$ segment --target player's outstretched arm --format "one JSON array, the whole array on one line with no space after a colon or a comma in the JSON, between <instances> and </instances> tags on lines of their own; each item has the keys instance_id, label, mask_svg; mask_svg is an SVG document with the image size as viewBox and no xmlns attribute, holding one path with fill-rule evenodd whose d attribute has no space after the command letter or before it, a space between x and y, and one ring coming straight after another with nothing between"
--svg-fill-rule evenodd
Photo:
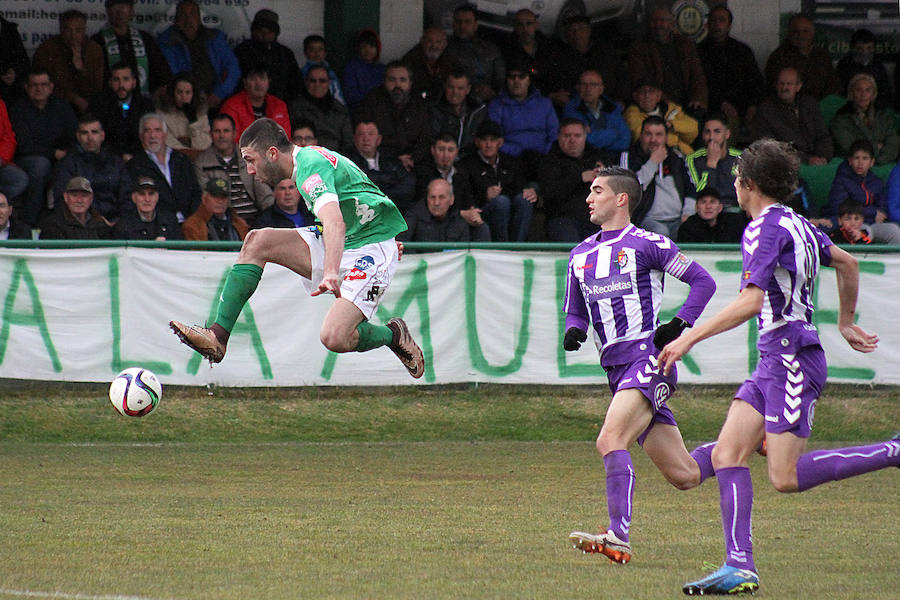
<instances>
[{"instance_id":1,"label":"player's outstretched arm","mask_svg":"<svg viewBox=\"0 0 900 600\"><path fill-rule=\"evenodd\" d=\"M324 273L322 281L318 285L317 289L311 293L312 297L329 292L340 298L340 264L344 247L346 229L337 200L323 204L316 215L322 224L325 253L323 269Z\"/></svg>"},{"instance_id":2,"label":"player's outstretched arm","mask_svg":"<svg viewBox=\"0 0 900 600\"><path fill-rule=\"evenodd\" d=\"M689 351L697 343L705 339L734 328L740 325L758 314L762 307L764 294L762 289L754 285L748 285L741 292L737 298L715 315L677 338L665 346L659 354L658 360L666 376L670 371L672 365Z\"/></svg>"},{"instance_id":3,"label":"player's outstretched arm","mask_svg":"<svg viewBox=\"0 0 900 600\"><path fill-rule=\"evenodd\" d=\"M835 268L838 291L839 304L838 327L842 335L852 348L860 352L867 353L876 350L879 339L877 335L868 333L854 323L859 281L859 271L857 259L837 246L831 246L831 266Z\"/></svg>"}]
</instances>

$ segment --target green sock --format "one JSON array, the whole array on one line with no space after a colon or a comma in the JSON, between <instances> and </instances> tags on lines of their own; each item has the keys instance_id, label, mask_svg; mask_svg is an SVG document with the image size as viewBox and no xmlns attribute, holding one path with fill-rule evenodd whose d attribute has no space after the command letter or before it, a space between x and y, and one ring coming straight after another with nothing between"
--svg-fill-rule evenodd
<instances>
[{"instance_id":1,"label":"green sock","mask_svg":"<svg viewBox=\"0 0 900 600\"><path fill-rule=\"evenodd\" d=\"M256 289L261 278L263 271L261 267L251 264L235 264L227 276L218 304L216 317L214 322L230 333L232 330L243 307Z\"/></svg>"},{"instance_id":2,"label":"green sock","mask_svg":"<svg viewBox=\"0 0 900 600\"><path fill-rule=\"evenodd\" d=\"M365 352L379 347L389 345L393 337L393 331L385 325L373 325L367 321L363 321L356 327L359 334L359 340L356 349L357 352Z\"/></svg>"}]
</instances>

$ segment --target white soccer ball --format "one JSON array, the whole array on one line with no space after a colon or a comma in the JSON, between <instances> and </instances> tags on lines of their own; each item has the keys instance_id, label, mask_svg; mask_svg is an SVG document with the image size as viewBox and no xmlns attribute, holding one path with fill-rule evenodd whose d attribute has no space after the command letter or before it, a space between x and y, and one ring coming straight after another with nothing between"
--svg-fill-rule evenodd
<instances>
[{"instance_id":1,"label":"white soccer ball","mask_svg":"<svg viewBox=\"0 0 900 600\"><path fill-rule=\"evenodd\" d=\"M152 412L157 406L160 400L162 392L162 387L156 375L147 369L136 367L124 369L110 384L109 395L110 401L115 409L122 415L136 417L142 417Z\"/></svg>"}]
</instances>

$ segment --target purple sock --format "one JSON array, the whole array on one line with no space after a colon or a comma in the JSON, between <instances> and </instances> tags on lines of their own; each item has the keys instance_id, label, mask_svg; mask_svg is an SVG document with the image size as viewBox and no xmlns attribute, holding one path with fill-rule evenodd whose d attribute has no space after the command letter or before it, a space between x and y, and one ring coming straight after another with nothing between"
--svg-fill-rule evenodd
<instances>
[{"instance_id":1,"label":"purple sock","mask_svg":"<svg viewBox=\"0 0 900 600\"><path fill-rule=\"evenodd\" d=\"M709 477L715 475L715 471L712 464L711 457L711 453L717 442L710 442L699 446L690 453L691 457L697 462L700 470L700 484Z\"/></svg>"},{"instance_id":2,"label":"purple sock","mask_svg":"<svg viewBox=\"0 0 900 600\"><path fill-rule=\"evenodd\" d=\"M606 474L606 485L607 503L610 522L609 529L623 541L628 541L631 521L635 479L634 471L630 453L626 450L615 450L604 456L604 462Z\"/></svg>"},{"instance_id":3,"label":"purple sock","mask_svg":"<svg viewBox=\"0 0 900 600\"><path fill-rule=\"evenodd\" d=\"M799 457L797 464L798 491L803 491L826 482L839 480L885 468L891 466L900 466L900 442L892 440L887 442L871 445L837 449L813 451Z\"/></svg>"},{"instance_id":4,"label":"purple sock","mask_svg":"<svg viewBox=\"0 0 900 600\"><path fill-rule=\"evenodd\" d=\"M743 467L730 467L716 470L715 474L718 479L720 494L720 504L726 548L726 565L756 571L753 555L751 530L753 494L752 483L749 468Z\"/></svg>"}]
</instances>

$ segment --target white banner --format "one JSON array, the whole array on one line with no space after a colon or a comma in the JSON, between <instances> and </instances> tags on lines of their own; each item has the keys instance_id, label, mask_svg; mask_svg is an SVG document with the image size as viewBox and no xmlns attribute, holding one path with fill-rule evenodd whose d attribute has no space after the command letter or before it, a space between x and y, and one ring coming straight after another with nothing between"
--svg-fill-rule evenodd
<instances>
[{"instance_id":1,"label":"white banner","mask_svg":"<svg viewBox=\"0 0 900 600\"><path fill-rule=\"evenodd\" d=\"M0 249L0 293L4 299L0 337L0 378L72 381L107 381L127 365L151 368L165 384L257 386L444 384L462 382L583 384L606 381L590 342L577 353L562 352L563 319L561 309L567 254L554 252L455 251L430 254L406 254L373 322L385 322L392 316L404 317L428 360L425 376L415 383L388 349L338 355L328 352L319 341L319 328L332 298L309 298L295 273L269 264L256 292L239 318L224 361L212 369L195 353L179 343L166 325L172 319L201 324L211 319L222 284L237 253L118 247L101 249L37 250ZM837 297L833 270L824 269L817 290L817 323L829 360L831 381L900 384L896 358L900 349L900 329L890 315L897 315L900 255L861 255L860 326L881 335L880 349L868 356L854 352L845 344L836 327ZM679 367L681 382L740 383L756 366L756 325L753 321L698 345ZM709 317L733 299L739 289L740 257L737 252L691 252L715 277L719 289L701 318ZM670 319L687 295L687 285L668 277L662 319Z\"/></svg>"}]
</instances>

